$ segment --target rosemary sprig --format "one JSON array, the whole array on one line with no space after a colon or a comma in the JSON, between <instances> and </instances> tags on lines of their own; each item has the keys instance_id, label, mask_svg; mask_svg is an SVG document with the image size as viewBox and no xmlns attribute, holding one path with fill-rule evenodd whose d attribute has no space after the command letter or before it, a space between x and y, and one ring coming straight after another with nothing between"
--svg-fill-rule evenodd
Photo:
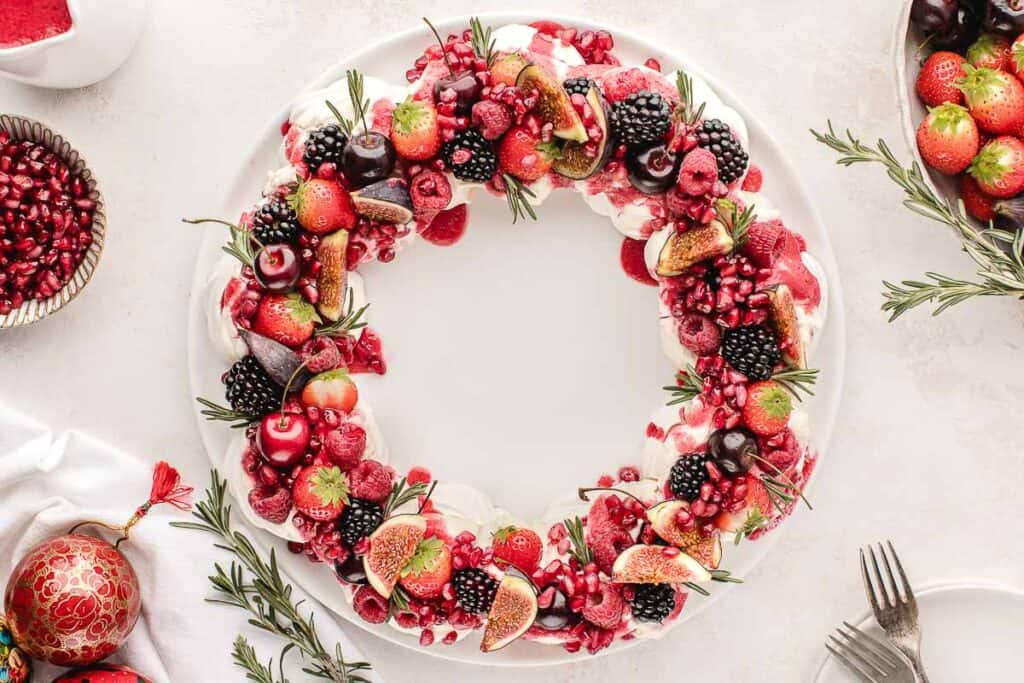
<instances>
[{"instance_id":1,"label":"rosemary sprig","mask_svg":"<svg viewBox=\"0 0 1024 683\"><path fill-rule=\"evenodd\" d=\"M388 607L390 616L409 609L409 597L406 591L400 585L396 585L391 594Z\"/></svg>"},{"instance_id":2,"label":"rosemary sprig","mask_svg":"<svg viewBox=\"0 0 1024 683\"><path fill-rule=\"evenodd\" d=\"M795 398L799 401L803 401L802 393L812 397L815 393L809 388L816 382L819 371L818 369L791 369L777 372L771 378L777 382Z\"/></svg>"},{"instance_id":3,"label":"rosemary sprig","mask_svg":"<svg viewBox=\"0 0 1024 683\"><path fill-rule=\"evenodd\" d=\"M474 51L478 57L485 60L488 67L492 66L496 56L495 47L495 42L492 38L492 31L491 27L484 27L476 16L470 19L471 37L471 41Z\"/></svg>"},{"instance_id":4,"label":"rosemary sprig","mask_svg":"<svg viewBox=\"0 0 1024 683\"><path fill-rule=\"evenodd\" d=\"M353 121L342 115L342 114L331 101L325 99L325 104L337 120L340 127L347 137L351 138L354 126Z\"/></svg>"},{"instance_id":5,"label":"rosemary sprig","mask_svg":"<svg viewBox=\"0 0 1024 683\"><path fill-rule=\"evenodd\" d=\"M232 656L237 666L247 671L246 679L258 683L289 683L283 672L283 658L278 663L278 676L275 677L273 669L274 661L272 657L265 665L257 659L255 650L243 636L239 635L234 642Z\"/></svg>"},{"instance_id":6,"label":"rosemary sprig","mask_svg":"<svg viewBox=\"0 0 1024 683\"><path fill-rule=\"evenodd\" d=\"M664 386L662 389L670 393L671 399L665 404L669 406L675 405L689 401L701 394L703 391L703 380L692 365L688 365L686 369L678 372L676 376L677 384Z\"/></svg>"},{"instance_id":7,"label":"rosemary sprig","mask_svg":"<svg viewBox=\"0 0 1024 683\"><path fill-rule=\"evenodd\" d=\"M876 149L863 144L848 130L845 139L839 138L829 120L827 133L811 132L817 140L840 154L837 163L846 167L859 163L879 163L885 168L889 177L904 190L904 205L915 213L953 228L961 241L962 248L976 265L979 281L971 282L931 272L925 274L926 281L905 280L898 284L885 282L883 310L890 313L890 322L912 309L926 303L938 303L932 315L937 315L952 306L978 296L1012 296L1024 300L1024 233L995 228L992 222L985 228L976 228L966 216L962 200L954 202L937 197L928 185L918 164L905 168L895 157L884 140L879 140Z\"/></svg>"},{"instance_id":8,"label":"rosemary sprig","mask_svg":"<svg viewBox=\"0 0 1024 683\"><path fill-rule=\"evenodd\" d=\"M710 571L711 580L715 582L730 583L734 583L738 584L743 583L742 579L732 577L731 573L726 570L716 569ZM706 597L712 595L709 591L699 584L692 582L684 582L682 585L697 593Z\"/></svg>"},{"instance_id":9,"label":"rosemary sprig","mask_svg":"<svg viewBox=\"0 0 1024 683\"><path fill-rule=\"evenodd\" d=\"M363 319L369 304L366 304L354 311L354 291L349 287L346 310L343 316L337 321L317 328L314 333L315 336L321 336L342 337L351 335L354 331L366 327L367 323Z\"/></svg>"},{"instance_id":10,"label":"rosemary sprig","mask_svg":"<svg viewBox=\"0 0 1024 683\"><path fill-rule=\"evenodd\" d=\"M593 554L591 549L586 542L584 528L581 518L578 516L572 519L565 519L564 524L567 530L572 546L570 553L577 561L581 567L593 562Z\"/></svg>"},{"instance_id":11,"label":"rosemary sprig","mask_svg":"<svg viewBox=\"0 0 1024 683\"><path fill-rule=\"evenodd\" d=\"M506 198L515 224L520 218L536 220L537 214L529 199L536 197L535 193L518 179L506 173L502 176L505 186Z\"/></svg>"},{"instance_id":12,"label":"rosemary sprig","mask_svg":"<svg viewBox=\"0 0 1024 683\"><path fill-rule=\"evenodd\" d=\"M705 108L706 103L701 103L695 110L693 102L693 89L691 77L683 71L677 71L676 84L680 99L675 112L676 118L680 121L687 127L691 127L695 126L702 116Z\"/></svg>"},{"instance_id":13,"label":"rosemary sprig","mask_svg":"<svg viewBox=\"0 0 1024 683\"><path fill-rule=\"evenodd\" d=\"M368 134L371 129L367 126L365 113L370 109L370 101L364 97L364 82L363 75L355 69L346 71L347 87L354 114L355 120L362 122L364 136Z\"/></svg>"},{"instance_id":14,"label":"rosemary sprig","mask_svg":"<svg viewBox=\"0 0 1024 683\"><path fill-rule=\"evenodd\" d=\"M235 556L227 570L215 563L216 574L208 578L219 597L207 601L241 608L250 613L249 624L280 638L287 642L280 655L281 659L293 650L299 651L309 662L302 670L313 677L340 683L361 683L369 681L361 673L372 669L368 662L346 662L339 642L332 653L325 647L317 632L313 615L305 616L299 610L301 603L292 601L292 586L285 583L279 569L275 552L271 550L269 562L265 561L246 535L232 528L231 507L225 500L226 484L214 469L211 473L211 485L206 491L206 500L197 503L192 514L198 522L172 522L173 527L203 531L218 537L217 547ZM261 675L261 666L257 669L250 669L252 675ZM244 662L250 661L246 649Z\"/></svg>"},{"instance_id":15,"label":"rosemary sprig","mask_svg":"<svg viewBox=\"0 0 1024 683\"><path fill-rule=\"evenodd\" d=\"M393 484L391 492L384 506L383 514L385 518L389 517L393 511L399 508L405 504L416 499L420 496L428 495L433 489L433 485L429 486L425 483L420 482L409 485L406 478L404 477L398 482Z\"/></svg>"},{"instance_id":16,"label":"rosemary sprig","mask_svg":"<svg viewBox=\"0 0 1024 683\"><path fill-rule=\"evenodd\" d=\"M231 428L244 428L257 421L247 414L228 408L202 397L196 397L196 401L206 408L199 412L209 421L222 421L231 423Z\"/></svg>"},{"instance_id":17,"label":"rosemary sprig","mask_svg":"<svg viewBox=\"0 0 1024 683\"><path fill-rule=\"evenodd\" d=\"M733 252L741 249L747 242L749 238L749 230L756 217L755 206L747 206L741 213L736 203L728 199L721 199L715 204L719 219L728 230L733 241Z\"/></svg>"},{"instance_id":18,"label":"rosemary sprig","mask_svg":"<svg viewBox=\"0 0 1024 683\"><path fill-rule=\"evenodd\" d=\"M209 223L215 223L227 226L230 230L231 237L228 243L222 246L222 250L238 260L244 265L253 267L255 255L255 251L253 247L254 239L251 233L241 226L219 219L192 219L182 218L183 222L195 225Z\"/></svg>"},{"instance_id":19,"label":"rosemary sprig","mask_svg":"<svg viewBox=\"0 0 1024 683\"><path fill-rule=\"evenodd\" d=\"M807 508L813 510L813 507L803 493L800 487L795 484L782 470L762 457L750 452L751 457L760 465L763 470L770 468L775 473L769 474L763 471L759 476L759 480L766 490L769 500L780 514L786 514L785 508L793 503L798 498L803 501Z\"/></svg>"},{"instance_id":20,"label":"rosemary sprig","mask_svg":"<svg viewBox=\"0 0 1024 683\"><path fill-rule=\"evenodd\" d=\"M767 528L770 520L763 513L759 507L755 506L749 512L741 527L735 532L734 541L734 545L739 545L741 541L749 537L757 531Z\"/></svg>"}]
</instances>

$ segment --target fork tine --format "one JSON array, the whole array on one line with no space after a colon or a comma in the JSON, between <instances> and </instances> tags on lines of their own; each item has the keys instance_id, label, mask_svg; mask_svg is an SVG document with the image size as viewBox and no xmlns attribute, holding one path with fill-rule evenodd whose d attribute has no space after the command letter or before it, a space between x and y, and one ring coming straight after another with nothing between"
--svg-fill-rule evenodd
<instances>
[{"instance_id":1,"label":"fork tine","mask_svg":"<svg viewBox=\"0 0 1024 683\"><path fill-rule=\"evenodd\" d=\"M886 584L888 592L891 592L893 599L893 605L898 604L904 601L892 570L889 558L882 544L880 542L878 545L880 555L881 555L886 574L888 580Z\"/></svg>"},{"instance_id":2,"label":"fork tine","mask_svg":"<svg viewBox=\"0 0 1024 683\"><path fill-rule=\"evenodd\" d=\"M906 600L911 606L916 606L916 599L910 585L897 553L896 552L891 541L886 541L900 577Z\"/></svg>"},{"instance_id":3,"label":"fork tine","mask_svg":"<svg viewBox=\"0 0 1024 683\"><path fill-rule=\"evenodd\" d=\"M846 621L842 624L854 633L860 640L862 644L869 648L892 669L899 667L902 663L896 656L888 646L878 639Z\"/></svg>"},{"instance_id":4,"label":"fork tine","mask_svg":"<svg viewBox=\"0 0 1024 683\"><path fill-rule=\"evenodd\" d=\"M860 548L860 555L861 567L862 575L862 579L866 596L868 599L874 613L877 616L880 610L880 606L878 602L873 588L868 569L864 549Z\"/></svg>"},{"instance_id":5,"label":"fork tine","mask_svg":"<svg viewBox=\"0 0 1024 683\"><path fill-rule=\"evenodd\" d=\"M873 683L877 683L879 679L876 674L869 669L869 665L857 653L853 651L842 642L830 635L829 639L834 645L834 647L826 643L826 648L846 665L851 670L858 674L862 679Z\"/></svg>"},{"instance_id":6,"label":"fork tine","mask_svg":"<svg viewBox=\"0 0 1024 683\"><path fill-rule=\"evenodd\" d=\"M887 675L891 670L887 663L877 656L854 636L847 633L840 629L837 629L837 633L843 637L849 651L857 656L868 665L878 674L883 677Z\"/></svg>"},{"instance_id":7,"label":"fork tine","mask_svg":"<svg viewBox=\"0 0 1024 683\"><path fill-rule=\"evenodd\" d=\"M884 607L891 607L897 603L889 598L891 597L887 594L886 584L882 576L881 572L874 549L869 546L869 552L875 576L877 580L877 589L884 600Z\"/></svg>"}]
</instances>

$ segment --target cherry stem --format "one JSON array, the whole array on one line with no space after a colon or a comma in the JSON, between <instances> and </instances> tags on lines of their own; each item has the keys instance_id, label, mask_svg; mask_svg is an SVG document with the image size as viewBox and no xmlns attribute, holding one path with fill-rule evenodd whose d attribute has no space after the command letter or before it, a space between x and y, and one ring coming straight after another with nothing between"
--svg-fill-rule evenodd
<instances>
[{"instance_id":1,"label":"cherry stem","mask_svg":"<svg viewBox=\"0 0 1024 683\"><path fill-rule=\"evenodd\" d=\"M431 22L424 16L422 20L426 23L437 40L441 48L444 61L449 70L450 75L454 77L456 75L452 66L445 44L437 30Z\"/></svg>"},{"instance_id":2,"label":"cherry stem","mask_svg":"<svg viewBox=\"0 0 1024 683\"><path fill-rule=\"evenodd\" d=\"M605 491L614 492L626 496L635 500L646 508L647 504L643 500L636 496L623 490L611 487L594 487L586 488L582 487L578 489L578 495L580 499L586 502L590 502L588 494L595 491Z\"/></svg>"},{"instance_id":3,"label":"cherry stem","mask_svg":"<svg viewBox=\"0 0 1024 683\"><path fill-rule=\"evenodd\" d=\"M286 383L282 397L280 411L281 415L278 423L279 429L285 429L285 405L290 392L290 388L294 380L307 365L310 360L305 360L295 370L289 378L288 382Z\"/></svg>"},{"instance_id":4,"label":"cherry stem","mask_svg":"<svg viewBox=\"0 0 1024 683\"><path fill-rule=\"evenodd\" d=\"M427 503L432 495L437 484L437 480L433 480L431 484L418 508L417 514L421 514Z\"/></svg>"},{"instance_id":5,"label":"cherry stem","mask_svg":"<svg viewBox=\"0 0 1024 683\"><path fill-rule=\"evenodd\" d=\"M266 245L259 241L251 231L245 230L239 225L221 219L209 218L194 219L182 218L182 222L195 225L210 223L220 224L229 227L233 232L239 232L248 233L249 239L257 245L260 249L264 249Z\"/></svg>"}]
</instances>

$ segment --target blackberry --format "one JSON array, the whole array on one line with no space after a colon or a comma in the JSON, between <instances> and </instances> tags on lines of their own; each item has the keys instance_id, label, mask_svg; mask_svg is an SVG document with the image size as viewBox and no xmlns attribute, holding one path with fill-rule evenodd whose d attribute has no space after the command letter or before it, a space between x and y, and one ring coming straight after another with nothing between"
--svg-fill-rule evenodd
<instances>
[{"instance_id":1,"label":"blackberry","mask_svg":"<svg viewBox=\"0 0 1024 683\"><path fill-rule=\"evenodd\" d=\"M375 502L358 498L352 498L339 517L337 524L344 545L350 549L356 545L361 538L371 535L383 521L383 509L381 505Z\"/></svg>"},{"instance_id":2,"label":"blackberry","mask_svg":"<svg viewBox=\"0 0 1024 683\"><path fill-rule=\"evenodd\" d=\"M294 211L285 199L275 199L261 206L252 218L252 235L262 244L289 243L294 241L300 234L301 229Z\"/></svg>"},{"instance_id":3,"label":"blackberry","mask_svg":"<svg viewBox=\"0 0 1024 683\"><path fill-rule=\"evenodd\" d=\"M699 498L701 485L709 479L706 464L709 458L705 453L694 453L680 457L672 466L669 477L669 486L671 491L676 498L691 502Z\"/></svg>"},{"instance_id":4,"label":"blackberry","mask_svg":"<svg viewBox=\"0 0 1024 683\"><path fill-rule=\"evenodd\" d=\"M274 381L253 355L247 355L233 364L223 380L226 386L226 398L232 409L255 419L260 419L265 415L280 408L281 394L282 389Z\"/></svg>"},{"instance_id":5,"label":"blackberry","mask_svg":"<svg viewBox=\"0 0 1024 683\"><path fill-rule=\"evenodd\" d=\"M563 87L568 95L579 94L585 96L589 93L590 89L596 85L592 79L585 76L567 79L563 83Z\"/></svg>"},{"instance_id":6,"label":"blackberry","mask_svg":"<svg viewBox=\"0 0 1024 683\"><path fill-rule=\"evenodd\" d=\"M483 137L481 133L475 129L467 129L456 136L442 147L443 158L448 168L458 179L469 182L485 182L491 179L497 169L497 156L493 145Z\"/></svg>"},{"instance_id":7,"label":"blackberry","mask_svg":"<svg viewBox=\"0 0 1024 683\"><path fill-rule=\"evenodd\" d=\"M724 330L721 351L723 357L733 368L747 376L750 381L768 380L772 375L775 367L782 359L781 353L774 335L770 329L763 325L751 325Z\"/></svg>"},{"instance_id":8,"label":"blackberry","mask_svg":"<svg viewBox=\"0 0 1024 683\"><path fill-rule=\"evenodd\" d=\"M709 150L715 155L718 165L719 179L726 184L733 182L742 176L746 169L749 161L749 155L743 148L739 141L734 138L728 126L718 119L712 119L704 122L697 130L697 137L698 145Z\"/></svg>"},{"instance_id":9,"label":"blackberry","mask_svg":"<svg viewBox=\"0 0 1024 683\"><path fill-rule=\"evenodd\" d=\"M652 622L662 622L674 611L676 604L676 592L670 584L641 584L634 587L635 596L630 604L634 618L639 621Z\"/></svg>"},{"instance_id":10,"label":"blackberry","mask_svg":"<svg viewBox=\"0 0 1024 683\"><path fill-rule=\"evenodd\" d=\"M670 107L668 101L659 94L646 90L642 90L615 104L612 113L612 125L616 138L631 147L644 147L649 146L663 139L670 127Z\"/></svg>"},{"instance_id":11,"label":"blackberry","mask_svg":"<svg viewBox=\"0 0 1024 683\"><path fill-rule=\"evenodd\" d=\"M318 168L325 163L332 163L340 169L342 153L348 141L347 137L337 124L329 124L315 130L309 135L305 143L303 158L311 173L315 174Z\"/></svg>"},{"instance_id":12,"label":"blackberry","mask_svg":"<svg viewBox=\"0 0 1024 683\"><path fill-rule=\"evenodd\" d=\"M452 583L459 605L467 612L475 614L487 613L494 599L499 584L482 570L477 568L469 568L454 572Z\"/></svg>"}]
</instances>

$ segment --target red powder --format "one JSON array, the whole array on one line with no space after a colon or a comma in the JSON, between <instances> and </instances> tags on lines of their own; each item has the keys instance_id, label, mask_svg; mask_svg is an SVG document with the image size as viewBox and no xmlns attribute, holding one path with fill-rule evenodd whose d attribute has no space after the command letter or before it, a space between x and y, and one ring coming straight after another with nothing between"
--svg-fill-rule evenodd
<instances>
[{"instance_id":1,"label":"red powder","mask_svg":"<svg viewBox=\"0 0 1024 683\"><path fill-rule=\"evenodd\" d=\"M8 48L40 41L67 32L73 26L66 0L1 0L0 5L0 48Z\"/></svg>"}]
</instances>

